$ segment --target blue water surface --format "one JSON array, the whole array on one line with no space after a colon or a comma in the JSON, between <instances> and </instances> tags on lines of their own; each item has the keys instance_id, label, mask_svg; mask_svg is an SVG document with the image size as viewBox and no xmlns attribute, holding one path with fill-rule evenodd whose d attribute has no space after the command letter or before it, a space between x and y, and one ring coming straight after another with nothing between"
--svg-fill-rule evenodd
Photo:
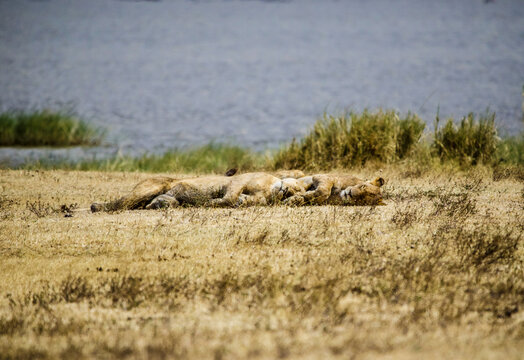
<instances>
[{"instance_id":1,"label":"blue water surface","mask_svg":"<svg viewBox=\"0 0 524 360\"><path fill-rule=\"evenodd\" d=\"M481 0L392 0L186 1L50 0L46 1L0 0L0 109L73 106L79 114L108 130L108 141L123 153L162 152L169 148L193 146L211 141L230 142L259 149L273 148L304 134L324 111L336 113L346 110L382 107L418 113L431 127L438 107L442 116L460 117L471 111L482 112L488 107L496 113L500 128L512 135L522 130L522 91L524 80L524 0L497 0L488 4ZM0 157L32 156L42 150L1 149ZM80 151L59 150L77 157ZM90 155L108 150L91 150Z\"/></svg>"}]
</instances>

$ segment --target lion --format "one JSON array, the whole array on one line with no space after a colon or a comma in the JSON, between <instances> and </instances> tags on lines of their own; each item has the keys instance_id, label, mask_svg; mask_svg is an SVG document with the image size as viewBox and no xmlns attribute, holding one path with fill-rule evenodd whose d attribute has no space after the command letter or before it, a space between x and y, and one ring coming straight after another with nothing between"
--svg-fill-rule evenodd
<instances>
[{"instance_id":1,"label":"lion","mask_svg":"<svg viewBox=\"0 0 524 360\"><path fill-rule=\"evenodd\" d=\"M293 170L281 170L277 171L272 175L274 175L279 178L283 179L288 178L292 178L297 179L302 178L306 176L304 172L300 170L296 169L291 169Z\"/></svg>"},{"instance_id":2,"label":"lion","mask_svg":"<svg viewBox=\"0 0 524 360\"><path fill-rule=\"evenodd\" d=\"M153 209L184 205L199 205L221 207L260 205L273 204L282 201L287 205L325 204L383 205L380 187L384 184L384 180L379 177L369 182L360 179L349 175L339 175L319 174L297 178L285 176L297 176L304 175L300 170L286 171L274 175L262 172L250 173L235 175L237 169L231 169L223 176L208 176L192 178L172 178L163 176L145 180L136 185L134 189L127 195L117 200L105 203L92 203L91 212L139 209ZM275 175L281 175L283 179Z\"/></svg>"},{"instance_id":3,"label":"lion","mask_svg":"<svg viewBox=\"0 0 524 360\"><path fill-rule=\"evenodd\" d=\"M106 203L92 203L91 212L139 209L153 209L183 205L198 205L222 207L229 206L268 205L305 191L303 184L296 179L281 179L273 175L261 172L229 176L208 176L184 179L165 177L157 177L140 182L129 194L117 200Z\"/></svg>"},{"instance_id":4,"label":"lion","mask_svg":"<svg viewBox=\"0 0 524 360\"><path fill-rule=\"evenodd\" d=\"M385 184L384 178L378 177L371 181L366 181L351 175L315 174L317 175L306 176L298 179L306 190L305 192L299 192L286 198L283 203L291 205L300 205L309 204L322 205L329 204L333 205L342 204L365 205L385 205L380 188Z\"/></svg>"},{"instance_id":5,"label":"lion","mask_svg":"<svg viewBox=\"0 0 524 360\"><path fill-rule=\"evenodd\" d=\"M225 207L259 205L266 205L275 203L287 197L292 196L305 191L303 184L296 179L281 179L270 174L259 172L247 173L231 177L226 180L206 177L180 180L167 192L156 197L146 208L149 209L178 206L182 204L197 205L202 205L214 207Z\"/></svg>"}]
</instances>

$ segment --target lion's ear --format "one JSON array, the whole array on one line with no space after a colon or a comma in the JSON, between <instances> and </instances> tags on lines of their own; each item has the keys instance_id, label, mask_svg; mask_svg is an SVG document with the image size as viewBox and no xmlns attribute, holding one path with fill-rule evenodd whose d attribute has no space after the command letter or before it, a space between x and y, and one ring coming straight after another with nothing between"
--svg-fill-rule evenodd
<instances>
[{"instance_id":1,"label":"lion's ear","mask_svg":"<svg viewBox=\"0 0 524 360\"><path fill-rule=\"evenodd\" d=\"M370 183L378 187L380 187L384 185L385 181L382 177L378 177L376 178Z\"/></svg>"},{"instance_id":2,"label":"lion's ear","mask_svg":"<svg viewBox=\"0 0 524 360\"><path fill-rule=\"evenodd\" d=\"M232 168L228 170L227 170L225 174L225 176L229 177L235 175L238 170L237 168Z\"/></svg>"}]
</instances>

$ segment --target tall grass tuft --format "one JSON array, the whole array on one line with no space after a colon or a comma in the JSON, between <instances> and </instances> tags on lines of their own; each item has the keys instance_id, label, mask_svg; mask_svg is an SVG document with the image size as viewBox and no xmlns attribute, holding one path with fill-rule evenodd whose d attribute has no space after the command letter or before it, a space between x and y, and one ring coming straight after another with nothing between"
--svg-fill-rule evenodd
<instances>
[{"instance_id":1,"label":"tall grass tuft","mask_svg":"<svg viewBox=\"0 0 524 360\"><path fill-rule=\"evenodd\" d=\"M502 163L524 165L524 133L521 133L520 135L512 137L508 137L501 140L498 145L497 150L497 162Z\"/></svg>"},{"instance_id":2,"label":"tall grass tuft","mask_svg":"<svg viewBox=\"0 0 524 360\"><path fill-rule=\"evenodd\" d=\"M42 162L25 165L25 168L30 169L36 168L107 171L133 171L156 172L178 172L201 173L222 173L230 168L239 168L246 172L262 168L266 160L264 156L241 147L224 144L211 143L200 147L187 150L171 150L161 155L147 154L136 158L129 156L116 156L112 158L101 160L92 160L76 162L56 162L48 163Z\"/></svg>"},{"instance_id":3,"label":"tall grass tuft","mask_svg":"<svg viewBox=\"0 0 524 360\"><path fill-rule=\"evenodd\" d=\"M495 123L495 114L488 111L477 117L472 113L463 118L457 126L451 117L441 129L438 125L440 119L437 113L433 147L434 153L442 160L457 160L460 164L471 165L475 165L481 163L490 164L495 157L500 139L498 138Z\"/></svg>"},{"instance_id":4,"label":"tall grass tuft","mask_svg":"<svg viewBox=\"0 0 524 360\"><path fill-rule=\"evenodd\" d=\"M0 113L0 146L63 146L86 145L99 145L104 135L102 130L94 127L84 121L79 119L72 111L65 110L55 111L45 109L28 111L12 110Z\"/></svg>"},{"instance_id":5,"label":"tall grass tuft","mask_svg":"<svg viewBox=\"0 0 524 360\"><path fill-rule=\"evenodd\" d=\"M312 130L298 144L295 140L288 146L277 153L274 159L274 168L282 168L323 169L347 167L358 165L362 165L371 160L388 163L406 157L417 143L422 135L425 125L415 114L408 113L404 118L400 118L397 112L390 110L385 111L381 109L376 112L365 110L360 114L352 112L340 117L329 116L324 114L323 118L316 122Z\"/></svg>"}]
</instances>

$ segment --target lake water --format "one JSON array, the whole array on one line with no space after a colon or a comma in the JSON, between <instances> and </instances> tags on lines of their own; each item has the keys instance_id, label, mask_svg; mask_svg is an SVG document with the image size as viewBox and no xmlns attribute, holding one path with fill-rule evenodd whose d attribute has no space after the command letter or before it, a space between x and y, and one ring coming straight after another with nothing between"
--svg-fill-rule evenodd
<instances>
[{"instance_id":1,"label":"lake water","mask_svg":"<svg viewBox=\"0 0 524 360\"><path fill-rule=\"evenodd\" d=\"M419 113L431 127L438 107L442 116L460 117L471 111L482 112L488 107L496 113L501 130L514 134L522 129L522 90L524 83L524 0L498 0L487 4L480 0L387 0L195 1L50 0L46 1L0 0L0 109L74 106L77 112L94 123L108 129L110 148L46 150L0 149L0 159L42 156L89 156L121 151L125 153L160 152L170 148L191 146L213 141L234 143L260 149L273 148L304 134L323 112L382 107Z\"/></svg>"}]
</instances>

